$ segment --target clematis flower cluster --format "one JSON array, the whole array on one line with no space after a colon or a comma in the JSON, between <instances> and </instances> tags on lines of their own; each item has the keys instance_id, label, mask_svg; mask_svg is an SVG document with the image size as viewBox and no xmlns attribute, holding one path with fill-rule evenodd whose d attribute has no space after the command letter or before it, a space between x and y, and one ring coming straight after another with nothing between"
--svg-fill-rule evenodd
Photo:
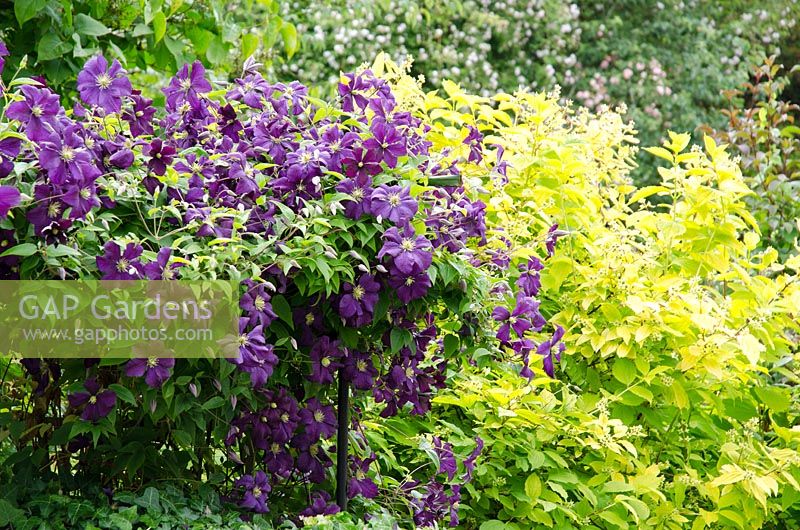
<instances>
[{"instance_id":1,"label":"clematis flower cluster","mask_svg":"<svg viewBox=\"0 0 800 530\"><path fill-rule=\"evenodd\" d=\"M114 369L94 361L72 372L52 361L24 365L37 390L61 383L61 373L73 374L69 405L87 423L112 422L114 408L128 406L117 400L116 383L139 389L153 418L169 407L205 398L226 413L214 411L213 422L226 417L221 441L237 480L228 483L231 499L250 512L269 513L271 498L291 498L295 489L309 493L303 514L336 513L326 486L333 478L337 417L334 402L337 379L344 378L358 403L377 402L383 416L429 413L435 391L445 387L449 372L445 335L468 341L491 318L472 289L483 289L495 279L483 276L468 289L466 279L447 277L447 271L498 271L510 261L511 245L507 239L479 254L497 236L486 231L486 205L463 184L457 166L432 159L427 131L420 120L398 105L387 82L367 70L343 76L335 105L318 101L299 83L269 83L248 60L241 77L229 85L214 84L200 62L183 66L164 89L163 110L133 87L122 64L99 55L88 60L78 77L79 103L67 111L49 88L33 80L16 88L5 114L17 134L0 140L0 220L12 217L15 228L0 229L0 249L26 242L44 250L64 245L83 257L79 267L62 267L62 278L93 277L105 280L175 280L212 275L241 278L238 356L208 367L160 358L134 358ZM533 350L549 360L549 374L561 353L563 329L541 343L531 338L546 327L537 299L542 263L534 259L520 270L514 307L494 310L500 342L524 356ZM481 448L461 460L466 471L459 477L452 444L435 439L441 472L412 503L421 527L442 519L456 521L460 484L470 479ZM365 447L361 457L350 456L350 496L379 497L378 459ZM469 161L488 165L479 130L468 130ZM0 256L0 278L21 278L19 256ZM319 275L329 280L321 289L309 287ZM546 246L551 253L558 232L553 230ZM43 275L54 268L51 263L37 270ZM446 186L427 184L445 178ZM76 450L89 451L83 439ZM328 232L309 230L316 223ZM178 401L174 392L189 392Z\"/></svg>"}]
</instances>

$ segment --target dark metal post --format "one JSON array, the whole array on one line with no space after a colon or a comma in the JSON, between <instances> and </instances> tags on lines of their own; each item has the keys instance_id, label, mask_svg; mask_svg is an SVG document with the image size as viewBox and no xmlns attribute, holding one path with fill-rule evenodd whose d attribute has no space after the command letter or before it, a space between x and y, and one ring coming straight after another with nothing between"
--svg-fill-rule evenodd
<instances>
[{"instance_id":1,"label":"dark metal post","mask_svg":"<svg viewBox=\"0 0 800 530\"><path fill-rule=\"evenodd\" d=\"M343 512L347 510L348 494L347 495L348 472L348 442L349 420L349 387L344 372L344 368L340 368L338 372L338 408L337 412L338 416L337 443L337 468L336 472L337 482L336 497L338 505Z\"/></svg>"}]
</instances>

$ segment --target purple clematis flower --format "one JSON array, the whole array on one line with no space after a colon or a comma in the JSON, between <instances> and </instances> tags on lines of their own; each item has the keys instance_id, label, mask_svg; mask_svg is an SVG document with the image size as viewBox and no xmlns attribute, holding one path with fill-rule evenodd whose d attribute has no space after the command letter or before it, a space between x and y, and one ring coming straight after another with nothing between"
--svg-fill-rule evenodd
<instances>
[{"instance_id":1,"label":"purple clematis flower","mask_svg":"<svg viewBox=\"0 0 800 530\"><path fill-rule=\"evenodd\" d=\"M554 377L554 362L560 362L562 353L565 349L564 343L560 342L564 335L565 331L563 327L558 325L551 338L541 343L537 349L537 353L543 356L543 367L545 371L550 377Z\"/></svg>"},{"instance_id":2,"label":"purple clematis flower","mask_svg":"<svg viewBox=\"0 0 800 530\"><path fill-rule=\"evenodd\" d=\"M483 159L482 147L483 136L478 129L468 124L468 134L465 138L462 143L469 146L469 155L468 160L469 162L480 163Z\"/></svg>"},{"instance_id":3,"label":"purple clematis flower","mask_svg":"<svg viewBox=\"0 0 800 530\"><path fill-rule=\"evenodd\" d=\"M448 442L444 443L439 437L433 437L433 447L439 461L439 473L446 473L449 480L453 479L457 470L457 465L453 450L452 444Z\"/></svg>"},{"instance_id":4,"label":"purple clematis flower","mask_svg":"<svg viewBox=\"0 0 800 530\"><path fill-rule=\"evenodd\" d=\"M240 298L240 308L249 316L249 325L261 325L267 328L277 317L270 302L271 297L268 293L266 284L262 283L257 284L251 280L245 280L244 284L248 287L247 292Z\"/></svg>"},{"instance_id":5,"label":"purple clematis flower","mask_svg":"<svg viewBox=\"0 0 800 530\"><path fill-rule=\"evenodd\" d=\"M432 245L423 235L417 236L412 228L409 226L404 228L402 233L395 227L389 228L383 235L384 243L377 256L379 260L386 256L391 257L394 267L403 274L410 276L416 269L417 273L426 271L432 263Z\"/></svg>"},{"instance_id":6,"label":"purple clematis flower","mask_svg":"<svg viewBox=\"0 0 800 530\"><path fill-rule=\"evenodd\" d=\"M389 286L393 288L402 302L407 304L411 301L424 297L432 285L430 278L426 270L422 270L416 264L412 267L410 272L406 273L400 270L393 264L389 270L389 277L388 282Z\"/></svg>"},{"instance_id":7,"label":"purple clematis flower","mask_svg":"<svg viewBox=\"0 0 800 530\"><path fill-rule=\"evenodd\" d=\"M17 188L10 186L0 186L0 219L6 218L10 210L18 205L21 200L21 195Z\"/></svg>"},{"instance_id":8,"label":"purple clematis flower","mask_svg":"<svg viewBox=\"0 0 800 530\"><path fill-rule=\"evenodd\" d=\"M348 354L345 359L345 376L350 383L358 390L369 390L373 387L375 379L378 377L378 372L374 365L371 353L348 350Z\"/></svg>"},{"instance_id":9,"label":"purple clematis flower","mask_svg":"<svg viewBox=\"0 0 800 530\"><path fill-rule=\"evenodd\" d=\"M168 380L171 374L171 370L175 364L175 360L170 358L159 358L154 357L146 359L132 359L125 365L125 374L130 377L140 377L144 376L146 384L152 388L160 388L166 380Z\"/></svg>"},{"instance_id":10,"label":"purple clematis flower","mask_svg":"<svg viewBox=\"0 0 800 530\"><path fill-rule=\"evenodd\" d=\"M312 493L311 497L312 501L310 505L299 513L300 515L306 517L311 517L319 515L332 515L340 512L339 506L331 502L331 497L329 493L325 491L317 491Z\"/></svg>"},{"instance_id":11,"label":"purple clematis flower","mask_svg":"<svg viewBox=\"0 0 800 530\"><path fill-rule=\"evenodd\" d=\"M299 417L301 422L304 426L307 434L315 438L329 438L335 434L337 429L337 420L332 406L323 406L317 398L311 398L307 403L305 407L299 411Z\"/></svg>"},{"instance_id":12,"label":"purple clematis flower","mask_svg":"<svg viewBox=\"0 0 800 530\"><path fill-rule=\"evenodd\" d=\"M388 219L397 225L404 225L410 222L418 210L418 206L417 202L410 194L410 187L392 186L382 185L373 191L371 199L372 214L376 216Z\"/></svg>"},{"instance_id":13,"label":"purple clematis flower","mask_svg":"<svg viewBox=\"0 0 800 530\"><path fill-rule=\"evenodd\" d=\"M155 261L144 265L143 270L145 276L151 280L172 280L177 278L178 274L177 269L183 264L177 263L169 264L172 249L168 247L163 247L158 253Z\"/></svg>"},{"instance_id":14,"label":"purple clematis flower","mask_svg":"<svg viewBox=\"0 0 800 530\"><path fill-rule=\"evenodd\" d=\"M152 106L152 100L142 97L139 91L133 91L131 98L133 103L132 107L123 111L122 118L129 124L131 136L137 137L148 134L153 134L154 131L152 123L152 119L156 112L156 108Z\"/></svg>"},{"instance_id":15,"label":"purple clematis flower","mask_svg":"<svg viewBox=\"0 0 800 530\"><path fill-rule=\"evenodd\" d=\"M156 138L146 145L145 145L142 151L145 155L151 157L147 164L150 171L157 175L162 176L166 173L167 166L171 164L174 158L176 152L176 148L172 146L164 144L160 138Z\"/></svg>"},{"instance_id":16,"label":"purple clematis flower","mask_svg":"<svg viewBox=\"0 0 800 530\"><path fill-rule=\"evenodd\" d=\"M266 473L259 471L252 475L246 475L236 480L235 487L242 489L242 498L238 505L257 513L266 513L270 511L267 504L268 494L272 491Z\"/></svg>"},{"instance_id":17,"label":"purple clematis flower","mask_svg":"<svg viewBox=\"0 0 800 530\"><path fill-rule=\"evenodd\" d=\"M545 238L545 243L548 255L548 257L552 257L555 251L555 247L558 239L561 234L558 231L558 223L552 225L549 229L547 234Z\"/></svg>"},{"instance_id":18,"label":"purple clematis flower","mask_svg":"<svg viewBox=\"0 0 800 530\"><path fill-rule=\"evenodd\" d=\"M339 301L338 307L340 315L358 327L371 321L374 308L378 301L380 288L380 284L376 281L372 275L366 274L362 274L359 278L356 284L344 283L343 288L344 292Z\"/></svg>"},{"instance_id":19,"label":"purple clematis flower","mask_svg":"<svg viewBox=\"0 0 800 530\"><path fill-rule=\"evenodd\" d=\"M525 332L530 329L538 330L544 326L545 322L542 316L538 313L539 302L531 297L522 296L517 299L517 304L515 308L512 312L505 308L500 306L495 308L492 315L495 320L503 323L498 330L497 337L503 344L508 344L510 340L510 333L512 329L518 337L522 338Z\"/></svg>"},{"instance_id":20,"label":"purple clematis flower","mask_svg":"<svg viewBox=\"0 0 800 530\"><path fill-rule=\"evenodd\" d=\"M249 319L245 317L240 317L239 357L238 362L240 369L250 374L252 387L260 387L269 379L278 363L278 359L274 352L273 346L266 343L262 326L256 326L248 332Z\"/></svg>"},{"instance_id":21,"label":"purple clematis flower","mask_svg":"<svg viewBox=\"0 0 800 530\"><path fill-rule=\"evenodd\" d=\"M93 377L84 381L84 387L88 392L79 392L68 395L69 405L76 408L86 404L81 416L83 420L95 422L107 416L115 406L117 397L114 391L110 390L101 390L100 384Z\"/></svg>"},{"instance_id":22,"label":"purple clematis flower","mask_svg":"<svg viewBox=\"0 0 800 530\"><path fill-rule=\"evenodd\" d=\"M226 94L226 98L230 100L241 101L250 107L256 109L263 109L263 101L267 99L272 93L272 86L258 73L252 73L235 80L235 87Z\"/></svg>"},{"instance_id":23,"label":"purple clematis flower","mask_svg":"<svg viewBox=\"0 0 800 530\"><path fill-rule=\"evenodd\" d=\"M525 296L533 297L538 295L541 285L540 276L539 272L543 267L542 263L537 257L533 257L525 264L519 264L520 275L515 284Z\"/></svg>"},{"instance_id":24,"label":"purple clematis flower","mask_svg":"<svg viewBox=\"0 0 800 530\"><path fill-rule=\"evenodd\" d=\"M195 61L192 65L184 64L180 71L170 81L170 85L162 90L166 98L167 110L174 111L178 109L183 103L188 102L192 108L198 108L200 105L200 95L209 92L212 88L205 76L205 69L200 61Z\"/></svg>"},{"instance_id":25,"label":"purple clematis flower","mask_svg":"<svg viewBox=\"0 0 800 530\"><path fill-rule=\"evenodd\" d=\"M280 477L288 477L291 473L294 467L294 460L291 454L289 453L284 444L273 442L265 452L264 463L270 472Z\"/></svg>"},{"instance_id":26,"label":"purple clematis flower","mask_svg":"<svg viewBox=\"0 0 800 530\"><path fill-rule=\"evenodd\" d=\"M25 100L10 103L6 111L6 116L19 121L25 125L25 133L30 140L37 142L47 139L50 134L58 128L58 116L64 112L59 103L59 97L46 88L38 88L31 85L23 85L20 89Z\"/></svg>"},{"instance_id":27,"label":"purple clematis flower","mask_svg":"<svg viewBox=\"0 0 800 530\"><path fill-rule=\"evenodd\" d=\"M368 475L370 464L375 461L377 455L373 455L363 460L355 456L351 457L349 465L351 473L348 483L348 496L351 498L361 495L366 498L376 498L379 492L377 485Z\"/></svg>"},{"instance_id":28,"label":"purple clematis flower","mask_svg":"<svg viewBox=\"0 0 800 530\"><path fill-rule=\"evenodd\" d=\"M344 351L341 349L339 341L332 340L327 336L321 336L311 349L310 354L312 371L308 378L310 381L322 384L330 384L334 382L334 377L337 369L341 367L341 360L344 356Z\"/></svg>"},{"instance_id":29,"label":"purple clematis flower","mask_svg":"<svg viewBox=\"0 0 800 530\"><path fill-rule=\"evenodd\" d=\"M106 113L114 113L120 111L123 97L130 95L132 91L130 80L126 77L127 73L122 67L118 60L114 59L109 67L107 60L101 55L97 55L85 63L84 67L77 77L77 85L80 96L84 103L102 108Z\"/></svg>"},{"instance_id":30,"label":"purple clematis flower","mask_svg":"<svg viewBox=\"0 0 800 530\"><path fill-rule=\"evenodd\" d=\"M66 190L63 196L64 203L71 207L70 214L70 218L77 219L85 217L87 213L96 207L100 206L101 202L97 195L96 190L95 181L93 177L88 177L80 175L75 178L66 186Z\"/></svg>"},{"instance_id":31,"label":"purple clematis flower","mask_svg":"<svg viewBox=\"0 0 800 530\"><path fill-rule=\"evenodd\" d=\"M0 73L2 73L5 63L5 59L9 54L9 52L4 42L0 40Z\"/></svg>"},{"instance_id":32,"label":"purple clematis flower","mask_svg":"<svg viewBox=\"0 0 800 530\"><path fill-rule=\"evenodd\" d=\"M357 177L353 178L348 178L339 183L336 187L337 192L349 194L351 198L342 202L345 208L344 212L347 217L355 220L359 219L365 214L370 214L370 205L372 190L370 177Z\"/></svg>"},{"instance_id":33,"label":"purple clematis flower","mask_svg":"<svg viewBox=\"0 0 800 530\"><path fill-rule=\"evenodd\" d=\"M398 158L407 154L405 143L402 137L395 128L382 121L373 124L372 129L373 137L369 139L364 143L364 147L369 150L378 153L380 158L391 168L396 167Z\"/></svg>"},{"instance_id":34,"label":"purple clematis flower","mask_svg":"<svg viewBox=\"0 0 800 530\"><path fill-rule=\"evenodd\" d=\"M47 137L46 141L42 141L42 146L39 155L39 163L47 172L49 178L54 184L61 185L71 181L79 180L83 177L93 179L99 176L100 172L94 164L92 155L85 147L86 143L81 135L82 129L78 124L68 125L60 134L52 134Z\"/></svg>"},{"instance_id":35,"label":"purple clematis flower","mask_svg":"<svg viewBox=\"0 0 800 530\"><path fill-rule=\"evenodd\" d=\"M345 173L347 177L364 179L382 172L382 168L380 164L381 158L380 154L376 151L371 151L363 149L354 149L351 155L342 158L342 163L345 167Z\"/></svg>"},{"instance_id":36,"label":"purple clematis flower","mask_svg":"<svg viewBox=\"0 0 800 530\"><path fill-rule=\"evenodd\" d=\"M297 469L306 474L309 481L317 484L325 481L326 475L326 469L334 465L328 454L321 448L317 438L312 437L306 433L296 437L292 441L292 445L298 450L297 465Z\"/></svg>"},{"instance_id":37,"label":"purple clematis flower","mask_svg":"<svg viewBox=\"0 0 800 530\"><path fill-rule=\"evenodd\" d=\"M140 279L142 275L142 266L139 259L143 251L142 246L132 243L128 243L123 251L120 245L113 241L108 241L104 246L104 255L96 257L96 263L99 270L103 275L102 280L131 280Z\"/></svg>"},{"instance_id":38,"label":"purple clematis flower","mask_svg":"<svg viewBox=\"0 0 800 530\"><path fill-rule=\"evenodd\" d=\"M476 443L476 447L468 457L464 461L465 473L462 479L465 483L471 481L474 472L476 460L481 453L484 447L484 440L477 435L475 439Z\"/></svg>"}]
</instances>

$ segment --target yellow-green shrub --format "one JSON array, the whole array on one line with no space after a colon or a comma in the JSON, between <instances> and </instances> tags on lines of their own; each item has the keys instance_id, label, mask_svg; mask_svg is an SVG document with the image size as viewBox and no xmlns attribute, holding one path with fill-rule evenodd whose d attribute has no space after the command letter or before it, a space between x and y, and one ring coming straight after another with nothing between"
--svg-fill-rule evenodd
<instances>
[{"instance_id":1,"label":"yellow-green shrub","mask_svg":"<svg viewBox=\"0 0 800 530\"><path fill-rule=\"evenodd\" d=\"M567 329L565 354L555 383L543 377L529 382L515 375L512 363L499 362L489 370L464 365L452 394L438 397L440 428L478 434L488 442L475 484L469 486L467 524L484 528L783 528L796 526L799 519L791 505L800 497L799 408L795 403L797 310L800 306L799 258L780 263L774 250L759 251L759 228L743 199L751 192L725 149L707 138L703 147L689 146L690 135L670 133L665 146L646 149L669 163L657 186L636 189L628 177L636 147L635 131L613 110L591 113L559 104L558 94L501 94L488 98L466 94L453 83L444 83L442 92L424 93L402 68L379 57L373 69L390 80L405 106L432 127L434 146L445 162L457 162L468 188L485 196L492 226L513 240L520 253L534 252L553 222L565 233L543 273L543 310ZM480 164L466 162L468 147L462 143L471 124L481 131L487 155ZM509 182L502 186L497 164L501 150ZM650 204L648 196L662 197L662 203Z\"/></svg>"}]
</instances>

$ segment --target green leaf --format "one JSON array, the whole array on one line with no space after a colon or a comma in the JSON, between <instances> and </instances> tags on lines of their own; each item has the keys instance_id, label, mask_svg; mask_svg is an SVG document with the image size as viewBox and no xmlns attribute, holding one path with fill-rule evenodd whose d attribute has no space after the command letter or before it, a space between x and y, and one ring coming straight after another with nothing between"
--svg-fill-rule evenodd
<instances>
[{"instance_id":1,"label":"green leaf","mask_svg":"<svg viewBox=\"0 0 800 530\"><path fill-rule=\"evenodd\" d=\"M273 310L283 322L284 322L292 329L294 329L293 315L291 307L283 295L277 294L271 298L271 303Z\"/></svg>"},{"instance_id":2,"label":"green leaf","mask_svg":"<svg viewBox=\"0 0 800 530\"><path fill-rule=\"evenodd\" d=\"M221 407L226 401L223 397L219 396L215 396L206 401L203 405L203 409L210 410Z\"/></svg>"},{"instance_id":3,"label":"green leaf","mask_svg":"<svg viewBox=\"0 0 800 530\"><path fill-rule=\"evenodd\" d=\"M482 523L479 530L504 530L508 527L504 522L497 520L489 520Z\"/></svg>"},{"instance_id":4,"label":"green leaf","mask_svg":"<svg viewBox=\"0 0 800 530\"><path fill-rule=\"evenodd\" d=\"M82 13L76 15L74 22L75 31L80 34L91 36L101 36L109 33L110 29L100 22L89 16Z\"/></svg>"},{"instance_id":5,"label":"green leaf","mask_svg":"<svg viewBox=\"0 0 800 530\"><path fill-rule=\"evenodd\" d=\"M47 4L47 0L15 0L14 5L14 9L15 15L20 26L22 26L27 21L35 17Z\"/></svg>"},{"instance_id":6,"label":"green leaf","mask_svg":"<svg viewBox=\"0 0 800 530\"><path fill-rule=\"evenodd\" d=\"M780 388L772 387L756 387L754 390L759 400L767 406L771 410L778 413L783 412L789 409L791 405L791 396L788 391Z\"/></svg>"},{"instance_id":7,"label":"green leaf","mask_svg":"<svg viewBox=\"0 0 800 530\"><path fill-rule=\"evenodd\" d=\"M136 403L136 399L132 392L127 388L120 384L109 384L109 389L113 390L120 399L125 402L135 405Z\"/></svg>"},{"instance_id":8,"label":"green leaf","mask_svg":"<svg viewBox=\"0 0 800 530\"><path fill-rule=\"evenodd\" d=\"M618 358L614 363L612 370L613 375L617 380L626 385L630 385L635 380L637 372L635 365L632 361L624 358Z\"/></svg>"},{"instance_id":9,"label":"green leaf","mask_svg":"<svg viewBox=\"0 0 800 530\"><path fill-rule=\"evenodd\" d=\"M209 45L206 54L207 59L213 64L218 65L224 63L228 57L228 50L222 39L218 36L214 36Z\"/></svg>"},{"instance_id":10,"label":"green leaf","mask_svg":"<svg viewBox=\"0 0 800 530\"><path fill-rule=\"evenodd\" d=\"M542 484L540 479L537 474L532 474L528 476L525 482L524 488L526 494L532 501L538 499L541 493L542 489Z\"/></svg>"},{"instance_id":11,"label":"green leaf","mask_svg":"<svg viewBox=\"0 0 800 530\"><path fill-rule=\"evenodd\" d=\"M152 22L155 42L156 43L160 42L165 35L166 31L166 17L163 12L159 11L153 16Z\"/></svg>"},{"instance_id":12,"label":"green leaf","mask_svg":"<svg viewBox=\"0 0 800 530\"><path fill-rule=\"evenodd\" d=\"M257 35L250 33L246 33L242 35L242 43L241 54L243 58L247 58L253 55L256 51L259 43L259 39Z\"/></svg>"},{"instance_id":13,"label":"green leaf","mask_svg":"<svg viewBox=\"0 0 800 530\"><path fill-rule=\"evenodd\" d=\"M68 42L62 41L56 33L51 31L45 34L38 43L37 47L38 61L41 62L60 58L64 54L72 49L72 44Z\"/></svg>"},{"instance_id":14,"label":"green leaf","mask_svg":"<svg viewBox=\"0 0 800 530\"><path fill-rule=\"evenodd\" d=\"M10 248L1 254L0 253L0 257L9 256L18 256L25 257L33 255L37 252L38 248L35 244L29 243L23 243Z\"/></svg>"},{"instance_id":15,"label":"green leaf","mask_svg":"<svg viewBox=\"0 0 800 530\"><path fill-rule=\"evenodd\" d=\"M134 501L136 504L148 510L159 512L161 511L161 506L159 500L159 493L157 489L153 487L147 487L142 495Z\"/></svg>"},{"instance_id":16,"label":"green leaf","mask_svg":"<svg viewBox=\"0 0 800 530\"><path fill-rule=\"evenodd\" d=\"M452 356L459 348L460 342L457 336L453 335L447 335L444 339L444 348L445 356L448 357Z\"/></svg>"},{"instance_id":17,"label":"green leaf","mask_svg":"<svg viewBox=\"0 0 800 530\"><path fill-rule=\"evenodd\" d=\"M284 23L280 30L281 35L283 39L285 52L288 58L291 58L299 48L299 43L296 29L294 25L289 23Z\"/></svg>"}]
</instances>

